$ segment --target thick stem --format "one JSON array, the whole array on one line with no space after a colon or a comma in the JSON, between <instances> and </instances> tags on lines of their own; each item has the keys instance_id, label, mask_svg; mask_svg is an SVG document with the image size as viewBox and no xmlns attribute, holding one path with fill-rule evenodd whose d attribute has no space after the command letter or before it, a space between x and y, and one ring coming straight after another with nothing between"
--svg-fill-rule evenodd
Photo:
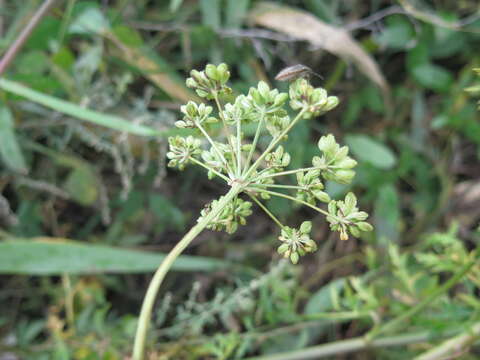
<instances>
[{"instance_id":1,"label":"thick stem","mask_svg":"<svg viewBox=\"0 0 480 360\"><path fill-rule=\"evenodd\" d=\"M134 342L133 356L132 360L142 360L143 358L147 332L149 327L152 311L158 291L163 280L169 270L176 259L201 231L205 229L210 222L217 217L228 203L244 189L238 185L233 185L230 189L219 201L204 218L194 226L190 230L175 246L168 254L155 273L150 283L143 301Z\"/></svg>"}]
</instances>

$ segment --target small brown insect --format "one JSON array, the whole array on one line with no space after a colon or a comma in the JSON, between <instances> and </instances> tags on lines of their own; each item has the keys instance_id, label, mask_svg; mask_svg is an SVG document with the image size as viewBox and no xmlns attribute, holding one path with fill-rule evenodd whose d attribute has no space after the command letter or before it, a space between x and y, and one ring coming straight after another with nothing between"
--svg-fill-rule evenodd
<instances>
[{"instance_id":1,"label":"small brown insect","mask_svg":"<svg viewBox=\"0 0 480 360\"><path fill-rule=\"evenodd\" d=\"M315 72L307 66L302 64L296 64L283 69L276 75L275 80L282 81L290 81L295 80L302 77L308 77L312 74L322 79L324 78Z\"/></svg>"}]
</instances>

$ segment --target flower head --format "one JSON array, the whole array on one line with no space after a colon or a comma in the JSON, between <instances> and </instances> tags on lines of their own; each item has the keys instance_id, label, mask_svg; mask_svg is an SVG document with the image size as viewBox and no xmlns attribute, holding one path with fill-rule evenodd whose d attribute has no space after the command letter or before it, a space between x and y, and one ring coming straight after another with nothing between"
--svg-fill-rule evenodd
<instances>
[{"instance_id":1,"label":"flower head","mask_svg":"<svg viewBox=\"0 0 480 360\"><path fill-rule=\"evenodd\" d=\"M278 239L284 244L279 245L278 252L286 258L289 258L292 263L296 264L301 256L305 255L307 253L317 251L317 244L311 239L309 235L312 228L312 224L310 221L304 221L301 225L299 229L293 228L286 226L281 230L281 234Z\"/></svg>"},{"instance_id":2,"label":"flower head","mask_svg":"<svg viewBox=\"0 0 480 360\"><path fill-rule=\"evenodd\" d=\"M222 95L232 94L227 84L230 74L225 64L209 65L202 71L193 70L186 86L193 88L200 97L214 101L215 111L213 106L191 101L181 107L183 118L175 123L178 128L197 128L205 140L191 136L185 137L178 136L169 138L170 149L166 156L170 159L168 166L182 168L192 162L208 170L208 177L224 180L228 186L235 186L238 193L229 202L223 197L213 201L203 210L198 221L205 221L205 217L215 209L216 216L206 226L211 229L231 233L235 232L239 225L244 225L248 216L252 213L252 202L241 199L238 194L243 192L247 195L278 224L281 230L279 252L296 264L301 256L316 250L317 246L310 236L312 225L310 221L303 222L299 228L285 226L261 201L273 197L282 197L306 206L325 215L332 231L339 231L341 239L347 239L349 235L360 236L362 231L372 231L372 226L365 221L369 214L358 210L355 196L351 192L342 200L332 200L323 186L326 180L346 184L350 183L354 177L356 161L348 156L348 147L339 145L332 135L322 136L318 143L319 155L313 157L311 167L290 170L292 157L283 143L287 138L289 131L302 119L320 115L334 108L338 102L338 97L330 96L324 88L315 88L303 77L291 83L288 94L271 88L261 80L256 87L250 88L248 94L237 96L233 102L222 104ZM298 113L290 118L285 108L287 104ZM317 207L318 203L328 203L328 211ZM206 125L214 122L221 122L221 128Z\"/></svg>"}]
</instances>

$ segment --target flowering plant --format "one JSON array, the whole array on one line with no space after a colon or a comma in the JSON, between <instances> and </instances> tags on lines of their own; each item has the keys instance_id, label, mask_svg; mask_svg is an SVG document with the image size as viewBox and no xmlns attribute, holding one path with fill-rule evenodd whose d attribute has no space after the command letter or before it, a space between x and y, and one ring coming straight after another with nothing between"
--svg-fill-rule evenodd
<instances>
[{"instance_id":1,"label":"flowering plant","mask_svg":"<svg viewBox=\"0 0 480 360\"><path fill-rule=\"evenodd\" d=\"M331 230L339 232L341 240L347 240L350 235L358 237L361 232L373 230L372 226L366 221L368 214L358 209L355 195L350 191L343 200L333 200L324 190L324 181L329 180L344 184L350 183L355 175L354 168L357 162L348 155L348 147L339 145L333 135L322 136L318 142L319 155L313 157L311 166L295 169L287 169L292 157L281 144L287 137L290 130L301 120L316 117L337 107L338 97L328 95L326 90L313 87L304 77L291 82L288 95L270 87L262 80L245 95L238 95L233 102L222 104L223 99L231 96L232 90L227 84L230 74L226 64L215 65L209 64L204 71L193 70L186 82L187 86L194 89L201 98L213 101L216 111L211 106L190 101L180 108L184 118L175 123L176 127L196 129L196 135L184 137L178 136L169 138L168 165L182 170L189 164L199 165L208 171L208 177L222 179L230 188L226 194L208 204L202 211L197 223L171 251L158 269L147 292L141 312L134 350L134 360L142 359L146 333L155 297L162 280L176 258L204 228L234 233L240 225L245 225L254 203L267 213L280 228L278 252L293 263L297 263L301 257L317 249L317 243L309 236L313 224L306 220L298 228L286 226L261 202L273 196L285 198L311 208L325 215ZM252 141L243 133L244 125L256 123L256 130ZM265 133L270 139L267 146L261 150L259 140ZM298 113L292 119L285 108L287 104ZM290 176L296 180L292 185L279 181ZM220 133L215 136L211 136L217 129L210 124L220 123ZM328 205L326 210L319 207L320 202ZM244 193L251 201L240 198Z\"/></svg>"}]
</instances>

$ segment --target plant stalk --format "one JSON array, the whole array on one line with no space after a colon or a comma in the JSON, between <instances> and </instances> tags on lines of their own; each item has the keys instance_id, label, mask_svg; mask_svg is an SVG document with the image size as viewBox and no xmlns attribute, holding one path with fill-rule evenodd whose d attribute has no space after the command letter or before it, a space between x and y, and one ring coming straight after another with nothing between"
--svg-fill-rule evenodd
<instances>
[{"instance_id":1,"label":"plant stalk","mask_svg":"<svg viewBox=\"0 0 480 360\"><path fill-rule=\"evenodd\" d=\"M426 352L414 358L414 360L430 360L441 359L454 358L456 354L460 353L480 336L480 322L477 322L464 332L448 340Z\"/></svg>"},{"instance_id":2,"label":"plant stalk","mask_svg":"<svg viewBox=\"0 0 480 360\"><path fill-rule=\"evenodd\" d=\"M172 265L177 258L184 250L195 238L201 231L203 231L210 222L217 217L228 203L244 189L239 185L233 185L230 189L219 201L203 219L190 229L190 230L175 246L168 254L155 273L150 283L143 301L134 342L133 356L131 360L143 360L145 344L153 307L161 284Z\"/></svg>"},{"instance_id":3,"label":"plant stalk","mask_svg":"<svg viewBox=\"0 0 480 360\"><path fill-rule=\"evenodd\" d=\"M371 342L367 342L363 337L359 337L347 340L337 341L321 345L314 346L299 350L277 354L255 357L248 358L245 360L299 360L316 359L335 356L356 351L366 350L372 348L378 348L398 346L425 342L437 338L449 336L452 332L443 333L419 332L410 334L393 336L375 339Z\"/></svg>"}]
</instances>

